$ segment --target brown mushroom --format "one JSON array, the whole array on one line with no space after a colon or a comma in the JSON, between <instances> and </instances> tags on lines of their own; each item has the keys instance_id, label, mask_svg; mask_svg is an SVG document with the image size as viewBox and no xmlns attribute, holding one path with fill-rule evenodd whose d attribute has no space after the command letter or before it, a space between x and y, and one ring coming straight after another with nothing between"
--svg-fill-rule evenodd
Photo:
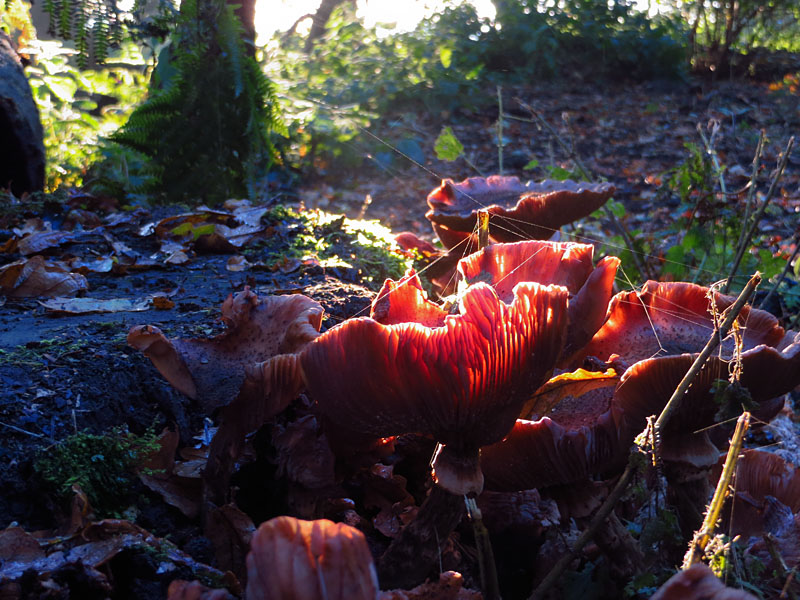
<instances>
[{"instance_id":1,"label":"brown mushroom","mask_svg":"<svg viewBox=\"0 0 800 600\"><path fill-rule=\"evenodd\" d=\"M487 209L490 215L490 237L499 242L512 242L527 239L547 239L562 226L588 215L603 205L616 191L611 184L593 184L581 182L545 180L539 183L529 182L524 184L516 177L492 176L487 178L469 178L457 184L449 179L443 180L441 186L430 193L427 200L430 208L426 216L431 222L438 236L446 247L453 247L476 227L478 209Z\"/></svg>"},{"instance_id":2,"label":"brown mushroom","mask_svg":"<svg viewBox=\"0 0 800 600\"><path fill-rule=\"evenodd\" d=\"M507 306L487 284L472 285L461 298L461 315L447 315L441 327L427 327L414 322L385 326L370 318L351 319L331 329L307 346L301 355L304 379L322 411L335 423L380 437L413 432L433 435L444 446L432 463L438 483L456 495L481 491L484 481L477 461L480 447L502 439L510 429L528 395L548 377L561 350L566 322L567 289L523 282L516 287L514 301Z\"/></svg>"},{"instance_id":3,"label":"brown mushroom","mask_svg":"<svg viewBox=\"0 0 800 600\"><path fill-rule=\"evenodd\" d=\"M302 378L296 353L318 334L324 310L318 303L302 295L258 297L246 287L242 293L227 298L222 307L223 318L228 326L227 331L211 339L168 340L156 326L136 326L128 333L128 343L146 354L166 379L177 389L198 402L208 415L219 409L219 428L210 446L208 462L204 475L209 499L218 506L226 502L227 484L232 468L243 447L245 436L259 428L265 421L285 408L301 392Z\"/></svg>"},{"instance_id":4,"label":"brown mushroom","mask_svg":"<svg viewBox=\"0 0 800 600\"><path fill-rule=\"evenodd\" d=\"M258 529L251 540L251 550L246 559L248 576L246 596L249 600L374 600L378 594L378 584L373 560L363 534L355 528L325 520L303 521L287 516L280 516L264 523Z\"/></svg>"},{"instance_id":5,"label":"brown mushroom","mask_svg":"<svg viewBox=\"0 0 800 600\"><path fill-rule=\"evenodd\" d=\"M698 563L678 573L672 577L652 596L651 600L757 600L755 596L743 590L726 587L705 564Z\"/></svg>"}]
</instances>

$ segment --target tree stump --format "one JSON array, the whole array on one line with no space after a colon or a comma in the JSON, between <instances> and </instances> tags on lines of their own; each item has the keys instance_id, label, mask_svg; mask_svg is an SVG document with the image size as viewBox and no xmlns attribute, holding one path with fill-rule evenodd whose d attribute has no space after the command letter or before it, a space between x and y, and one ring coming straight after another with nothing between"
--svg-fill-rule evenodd
<instances>
[{"instance_id":1,"label":"tree stump","mask_svg":"<svg viewBox=\"0 0 800 600\"><path fill-rule=\"evenodd\" d=\"M21 62L6 33L0 32L0 189L10 189L15 195L42 190L44 186L45 172L45 153L43 141L43 132L38 110L33 98L30 86L24 74Z\"/></svg>"}]
</instances>

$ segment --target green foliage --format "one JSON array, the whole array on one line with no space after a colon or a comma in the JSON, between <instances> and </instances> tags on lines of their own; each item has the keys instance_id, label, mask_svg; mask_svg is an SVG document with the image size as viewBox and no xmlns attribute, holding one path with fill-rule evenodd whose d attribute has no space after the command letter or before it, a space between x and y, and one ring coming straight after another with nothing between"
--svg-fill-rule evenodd
<instances>
[{"instance_id":1,"label":"green foliage","mask_svg":"<svg viewBox=\"0 0 800 600\"><path fill-rule=\"evenodd\" d=\"M746 224L742 222L743 200L720 193L717 185L720 177L724 176L725 166L721 165L719 171L714 165L710 154L694 144L687 143L688 158L667 173L664 193L671 193L680 197L679 214L672 227L677 240L665 253L662 274L665 279L699 281L718 280L727 276L733 263L741 230ZM755 251L745 253L738 273L752 273L758 268L767 279L776 276L785 265L785 261L765 247L763 238L758 236L752 241Z\"/></svg>"},{"instance_id":2,"label":"green foliage","mask_svg":"<svg viewBox=\"0 0 800 600\"><path fill-rule=\"evenodd\" d=\"M454 161L464 153L464 147L456 137L453 131L450 127L444 127L442 131L435 141L434 149L439 160Z\"/></svg>"},{"instance_id":3,"label":"green foliage","mask_svg":"<svg viewBox=\"0 0 800 600\"><path fill-rule=\"evenodd\" d=\"M499 3L496 20L501 27L490 28L483 37L482 60L489 71L536 77L564 77L575 73L595 79L599 77L645 79L655 77L676 77L681 75L686 53L684 27L676 15L658 15L652 18L633 7L633 3L626 0L614 0L608 3L591 0L560 0L544 4L536 0L507 0Z\"/></svg>"},{"instance_id":4,"label":"green foliage","mask_svg":"<svg viewBox=\"0 0 800 600\"><path fill-rule=\"evenodd\" d=\"M438 13L420 22L415 31L399 33L363 26L348 3L334 10L325 33L306 54L302 37L284 34L273 40L267 74L282 87L291 137L295 142L291 159L321 169L357 165L365 154L375 156L383 149L377 141L357 134L380 118L411 112L416 114L449 116L461 110L470 110L494 104L495 98L485 90L506 80L553 78L570 76L642 78L680 76L685 63L685 30L678 19L661 16L651 19L622 0L608 4L585 0L562 0L553 5L524 0L500 2L496 24L478 17L472 4L450 2ZM398 141L390 130L382 137L395 146Z\"/></svg>"},{"instance_id":5,"label":"green foliage","mask_svg":"<svg viewBox=\"0 0 800 600\"><path fill-rule=\"evenodd\" d=\"M70 497L72 485L78 485L87 496L98 516L119 517L130 499L131 485L134 480L134 469L140 465L147 456L158 449L158 436L150 431L141 436L135 436L123 428L117 428L105 435L79 433L71 436L55 446L39 452L34 462L34 468L41 478L54 489L56 493L65 498Z\"/></svg>"},{"instance_id":6,"label":"green foliage","mask_svg":"<svg viewBox=\"0 0 800 600\"><path fill-rule=\"evenodd\" d=\"M161 54L158 69L154 75L148 99L132 113L129 120L111 139L147 158L145 166L140 172L139 191L153 192L170 201L218 202L227 198L248 195L255 197L257 185L278 157L270 135L282 127L272 85L246 51L241 35L241 25L230 6L219 0L190 0L182 2L180 14L169 48Z\"/></svg>"},{"instance_id":7,"label":"green foliage","mask_svg":"<svg viewBox=\"0 0 800 600\"><path fill-rule=\"evenodd\" d=\"M124 122L136 103L142 99L147 78L144 72L144 61L138 50L131 44L126 44L116 53L113 67L82 71L71 64L69 58L75 53L60 42L31 41L30 45L37 51L26 73L41 116L46 154L46 189L51 191L61 186L79 187L87 183L87 174L92 164L101 157L95 152L103 137L110 135ZM100 107L101 99L105 105Z\"/></svg>"}]
</instances>

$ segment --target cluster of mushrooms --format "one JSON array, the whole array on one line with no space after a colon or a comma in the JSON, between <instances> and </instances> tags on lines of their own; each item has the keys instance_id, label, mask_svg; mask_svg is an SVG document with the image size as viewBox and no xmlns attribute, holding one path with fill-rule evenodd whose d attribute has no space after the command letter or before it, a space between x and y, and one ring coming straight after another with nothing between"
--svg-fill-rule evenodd
<instances>
[{"instance_id":1,"label":"cluster of mushrooms","mask_svg":"<svg viewBox=\"0 0 800 600\"><path fill-rule=\"evenodd\" d=\"M691 283L648 281L640 291L613 292L619 259L608 255L595 263L592 244L546 241L559 228L600 208L615 193L612 185L565 182L521 183L516 177L494 177L445 182L428 196L429 217L445 251L404 233L397 242L431 261L425 274L447 302L429 300L418 274L410 270L400 281L387 280L372 304L370 316L349 319L319 334L324 309L317 302L300 294L259 298L247 288L222 305L229 331L207 340L169 340L152 325L131 329L128 342L146 353L171 384L216 416L219 427L208 451L202 512L231 502L229 481L250 435L303 397L306 413L327 436L336 460L357 455L368 470L411 446L409 438L429 442L431 486L427 498L377 560L380 587L406 587L407 591L380 592L373 555L361 530L348 524L281 516L262 524L252 538L247 563L247 598L478 598L480 594L462 588L460 576L453 573L409 591L428 577L447 539L466 514L464 499L483 510L487 522L516 523L515 509L525 498L541 500L541 520L565 524L590 517L630 459L635 439L659 413L715 329L716 319L735 299ZM783 410L783 396L800 384L800 336L784 330L772 314L746 306L737 319L735 330L701 371L665 428L656 431L658 472L667 482L668 501L676 507L686 533L698 527L731 428L717 427L723 409L742 412L741 392L720 398L720 382L728 382L735 363L737 389L746 389L747 409L765 423ZM800 477L779 456L752 449L741 462L733 532L763 532L766 509L783 515L781 534L790 539L800 525ZM681 572L658 596L692 598L679 590L708 587L707 597L749 598L712 581L700 567ZM637 552L618 540L602 548L635 563ZM597 536L612 539L621 525L613 513ZM196 597L186 583L175 586L174 598ZM294 465L299 479L312 465Z\"/></svg>"}]
</instances>

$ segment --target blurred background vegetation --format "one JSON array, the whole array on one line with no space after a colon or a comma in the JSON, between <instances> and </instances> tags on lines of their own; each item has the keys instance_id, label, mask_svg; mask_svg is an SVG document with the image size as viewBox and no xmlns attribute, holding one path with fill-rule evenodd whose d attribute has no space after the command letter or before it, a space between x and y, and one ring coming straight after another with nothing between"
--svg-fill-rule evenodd
<instances>
[{"instance_id":1,"label":"blurred background vegetation","mask_svg":"<svg viewBox=\"0 0 800 600\"><path fill-rule=\"evenodd\" d=\"M276 32L263 46L255 45L254 11L271 9L269 1L257 6L250 0L188 0L178 7L165 0L138 0L125 11L119 0L49 0L43 5L50 13L50 29L58 39L48 39L43 27L34 29L27 0L0 0L0 23L22 57L45 130L48 191L63 186L116 195L125 201L218 201L237 194L257 200L303 176L356 166L366 152L380 153L379 142L354 150L351 141L369 125L411 111L448 118L496 102L496 85L529 85L546 80L636 81L744 77L776 78L798 70L796 52L800 51L800 5L794 0L697 0L639 3L622 0L494 0L495 18L481 17L470 2L448 0L410 31L395 30L383 23L368 27L357 15L354 1L328 0L289 30ZM415 148L401 149L413 158Z\"/></svg>"}]
</instances>

